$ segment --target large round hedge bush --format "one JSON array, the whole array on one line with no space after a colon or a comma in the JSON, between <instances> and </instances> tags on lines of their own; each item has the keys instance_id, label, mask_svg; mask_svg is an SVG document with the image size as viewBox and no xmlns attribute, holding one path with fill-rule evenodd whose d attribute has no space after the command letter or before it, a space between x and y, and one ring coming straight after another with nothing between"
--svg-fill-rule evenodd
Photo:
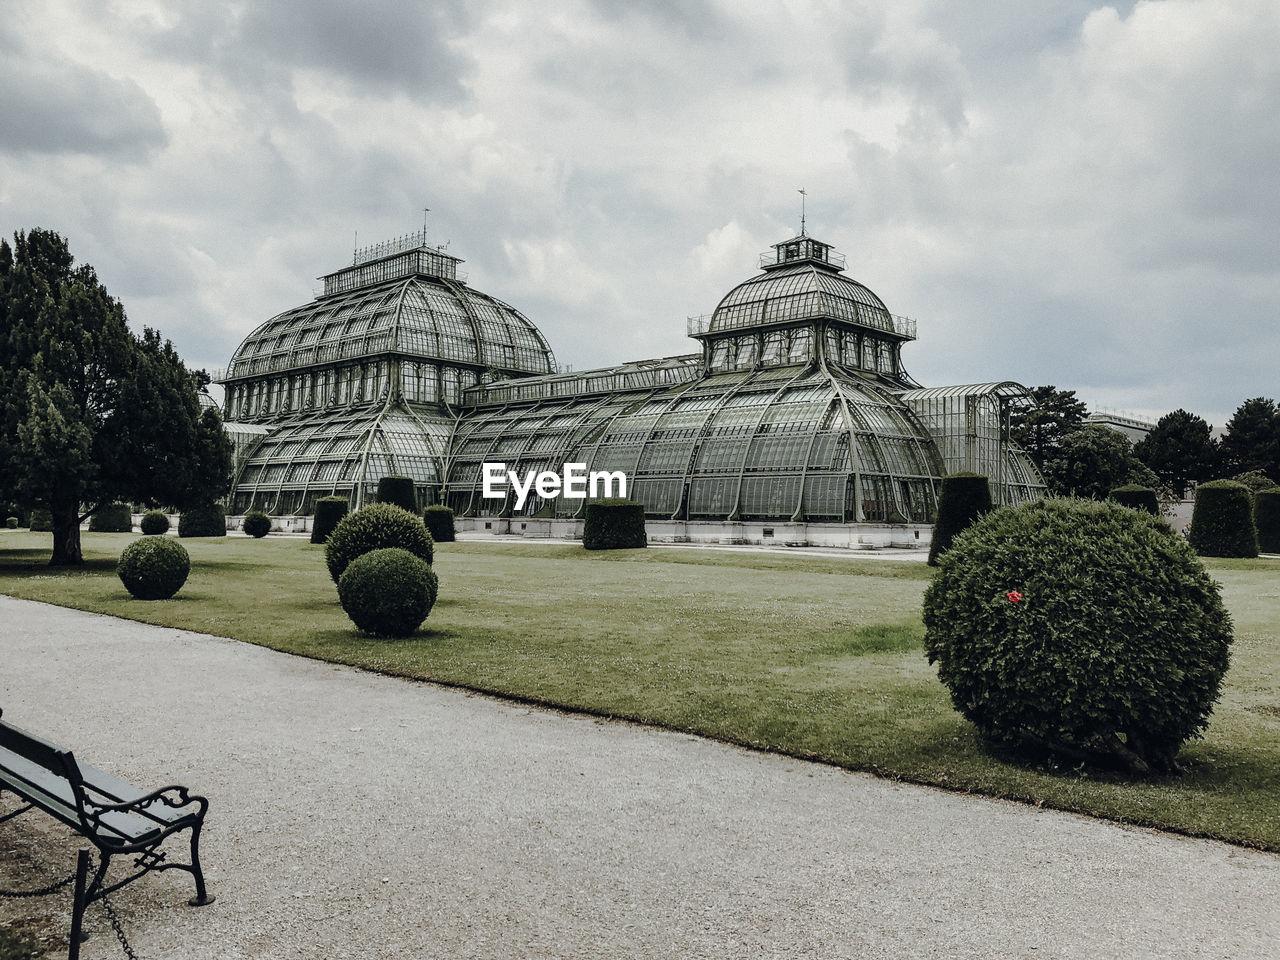
<instances>
[{"instance_id":1,"label":"large round hedge bush","mask_svg":"<svg viewBox=\"0 0 1280 960\"><path fill-rule=\"evenodd\" d=\"M1103 758L1141 772L1176 769L1174 759L1182 743L1204 731L1228 664L1232 625L1215 585L1187 543L1159 518L1110 503L1054 499L995 510L956 538L924 596L925 647L957 709L993 740L1029 743L1080 759Z\"/></svg>"},{"instance_id":2,"label":"large round hedge bush","mask_svg":"<svg viewBox=\"0 0 1280 960\"><path fill-rule=\"evenodd\" d=\"M179 520L178 533L179 537L226 537L226 520L224 508L215 502L192 506L182 511Z\"/></svg>"},{"instance_id":3,"label":"large round hedge bush","mask_svg":"<svg viewBox=\"0 0 1280 960\"><path fill-rule=\"evenodd\" d=\"M378 502L396 505L412 513L417 513L417 506L415 484L412 478L401 476L383 476L378 482L376 498Z\"/></svg>"},{"instance_id":4,"label":"large round hedge bush","mask_svg":"<svg viewBox=\"0 0 1280 960\"><path fill-rule=\"evenodd\" d=\"M161 535L167 533L171 526L168 516L160 510L151 510L144 514L140 521L140 529L143 535Z\"/></svg>"},{"instance_id":5,"label":"large round hedge bush","mask_svg":"<svg viewBox=\"0 0 1280 960\"><path fill-rule=\"evenodd\" d=\"M48 508L36 508L31 510L29 521L29 530L33 532L51 532L53 528L52 514Z\"/></svg>"},{"instance_id":6,"label":"large round hedge bush","mask_svg":"<svg viewBox=\"0 0 1280 960\"><path fill-rule=\"evenodd\" d=\"M1136 484L1128 484L1112 489L1108 495L1109 499L1124 506L1145 511L1153 515L1159 515L1160 511L1159 502L1156 492L1153 488Z\"/></svg>"},{"instance_id":7,"label":"large round hedge bush","mask_svg":"<svg viewBox=\"0 0 1280 960\"><path fill-rule=\"evenodd\" d=\"M1254 514L1260 551L1271 554L1280 553L1280 486L1255 492L1254 505Z\"/></svg>"},{"instance_id":8,"label":"large round hedge bush","mask_svg":"<svg viewBox=\"0 0 1280 960\"><path fill-rule=\"evenodd\" d=\"M324 544L339 522L349 513L349 498L337 496L329 496L318 499L315 504L310 540L311 544Z\"/></svg>"},{"instance_id":9,"label":"large round hedge bush","mask_svg":"<svg viewBox=\"0 0 1280 960\"><path fill-rule=\"evenodd\" d=\"M928 565L936 566L939 558L950 546L956 536L980 517L991 510L993 505L987 476L969 472L958 472L942 478L936 519L933 528L928 559Z\"/></svg>"},{"instance_id":10,"label":"large round hedge bush","mask_svg":"<svg viewBox=\"0 0 1280 960\"><path fill-rule=\"evenodd\" d=\"M455 517L452 509L443 505L433 505L425 508L423 515L423 520L434 541L438 543L455 542L456 538Z\"/></svg>"},{"instance_id":11,"label":"large round hedge bush","mask_svg":"<svg viewBox=\"0 0 1280 960\"><path fill-rule=\"evenodd\" d=\"M189 554L179 543L167 537L147 536L132 542L123 550L117 568L117 573L124 586L134 597L144 600L166 599L174 595L186 581L190 568Z\"/></svg>"},{"instance_id":12,"label":"large round hedge bush","mask_svg":"<svg viewBox=\"0 0 1280 960\"><path fill-rule=\"evenodd\" d=\"M438 587L438 578L427 562L406 550L398 548L383 548L364 553L353 560L338 579L339 599L344 610L359 629L370 635L388 637L402 637L413 633L427 617L436 599Z\"/></svg>"},{"instance_id":13,"label":"large round hedge bush","mask_svg":"<svg viewBox=\"0 0 1280 960\"><path fill-rule=\"evenodd\" d=\"M133 526L131 505L119 502L113 502L97 509L89 518L89 532L132 532Z\"/></svg>"},{"instance_id":14,"label":"large round hedge bush","mask_svg":"<svg viewBox=\"0 0 1280 960\"><path fill-rule=\"evenodd\" d=\"M422 520L414 514L391 504L375 503L344 517L333 530L326 543L326 561L333 580L337 582L348 565L357 557L374 550L393 547L405 549L429 564L433 561L433 541Z\"/></svg>"},{"instance_id":15,"label":"large round hedge bush","mask_svg":"<svg viewBox=\"0 0 1280 960\"><path fill-rule=\"evenodd\" d=\"M1254 523L1252 498L1248 487L1240 482L1229 480L1218 480L1201 484L1197 487L1189 537L1190 544L1200 556L1245 558L1256 557L1259 553L1257 533Z\"/></svg>"},{"instance_id":16,"label":"large round hedge bush","mask_svg":"<svg viewBox=\"0 0 1280 960\"><path fill-rule=\"evenodd\" d=\"M246 535L256 538L264 538L271 530L271 519L262 511L253 510L245 514L243 522L243 531Z\"/></svg>"},{"instance_id":17,"label":"large round hedge bush","mask_svg":"<svg viewBox=\"0 0 1280 960\"><path fill-rule=\"evenodd\" d=\"M17 529L19 525L19 519L15 516L10 516L5 518L5 527L9 529Z\"/></svg>"}]
</instances>

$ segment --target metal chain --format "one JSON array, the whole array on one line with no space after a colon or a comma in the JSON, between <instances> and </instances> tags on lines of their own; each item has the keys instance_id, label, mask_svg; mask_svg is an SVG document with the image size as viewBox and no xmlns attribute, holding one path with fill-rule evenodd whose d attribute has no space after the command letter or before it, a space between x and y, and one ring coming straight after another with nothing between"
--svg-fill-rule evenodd
<instances>
[{"instance_id":1,"label":"metal chain","mask_svg":"<svg viewBox=\"0 0 1280 960\"><path fill-rule=\"evenodd\" d=\"M128 941L124 932L120 921L106 896L102 895L100 899L114 933L120 943L124 953L130 960L139 960Z\"/></svg>"},{"instance_id":2,"label":"metal chain","mask_svg":"<svg viewBox=\"0 0 1280 960\"><path fill-rule=\"evenodd\" d=\"M0 889L0 897L9 898L29 898L45 896L54 893L73 882L75 878L74 870L70 875L47 886L33 890L23 891Z\"/></svg>"}]
</instances>

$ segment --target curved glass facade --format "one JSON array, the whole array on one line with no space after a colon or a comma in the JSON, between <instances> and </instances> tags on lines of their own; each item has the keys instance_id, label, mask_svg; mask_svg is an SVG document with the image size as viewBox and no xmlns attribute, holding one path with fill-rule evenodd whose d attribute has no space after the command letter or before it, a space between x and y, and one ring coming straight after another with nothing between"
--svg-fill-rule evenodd
<instances>
[{"instance_id":1,"label":"curved glass facade","mask_svg":"<svg viewBox=\"0 0 1280 960\"><path fill-rule=\"evenodd\" d=\"M709 317L689 319L700 353L577 373L555 371L552 352L537 329L516 310L456 279L456 258L421 243L384 245L325 279L325 295L258 326L237 351L225 375L228 428L244 441L232 501L234 513L256 508L274 514L310 514L319 495L348 495L356 506L370 498L380 477L393 474L414 477L423 503L442 500L463 516L576 517L585 509L585 500L531 495L523 502L483 497L483 464L501 463L521 477L583 463L587 471L625 474L629 497L644 503L649 518L697 521L798 521L840 523L929 523L935 518L937 482L947 473L967 468L988 475L1000 503L1028 499L1043 490L1035 470L1009 439L1009 410L1030 400L1024 388L1010 382L923 390L902 368L901 345L915 338L915 322L893 316L873 291L843 275L843 260L827 245L803 235L776 245L760 273L729 291Z\"/></svg>"}]
</instances>

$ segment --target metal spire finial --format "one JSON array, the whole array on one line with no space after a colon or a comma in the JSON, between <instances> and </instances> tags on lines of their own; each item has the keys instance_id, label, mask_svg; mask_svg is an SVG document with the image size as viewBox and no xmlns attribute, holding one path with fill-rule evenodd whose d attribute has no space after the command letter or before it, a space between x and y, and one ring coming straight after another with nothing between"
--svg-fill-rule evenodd
<instances>
[{"instance_id":1,"label":"metal spire finial","mask_svg":"<svg viewBox=\"0 0 1280 960\"><path fill-rule=\"evenodd\" d=\"M802 198L801 228L800 235L802 237L806 236L806 219L805 202L807 195L805 188L800 188L798 191Z\"/></svg>"}]
</instances>

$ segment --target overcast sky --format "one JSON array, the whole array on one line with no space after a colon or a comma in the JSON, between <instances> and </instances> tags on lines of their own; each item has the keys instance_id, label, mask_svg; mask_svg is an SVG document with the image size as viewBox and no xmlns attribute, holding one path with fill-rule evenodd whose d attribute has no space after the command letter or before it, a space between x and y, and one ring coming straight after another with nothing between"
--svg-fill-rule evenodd
<instances>
[{"instance_id":1,"label":"overcast sky","mask_svg":"<svg viewBox=\"0 0 1280 960\"><path fill-rule=\"evenodd\" d=\"M255 325L316 295L316 277L350 263L356 233L361 245L420 229L463 259L472 286L515 305L543 330L561 362L577 369L692 351L685 317L711 312L724 293L756 272L759 252L799 231L799 188L807 190L808 232L847 254L849 274L879 294L893 312L919 320L919 341L904 348L906 368L926 386L1009 379L1073 389L1092 406L1156 416L1182 406L1220 426L1246 397L1280 395L1280 183L1280 5L1273 0L1164 0L1104 6L1073 0L883 0L766 3L620 0L452 2L315 0L309 3L109 0L16 0L0 19L0 229L56 228L125 305L133 325L160 328L192 366L221 367Z\"/></svg>"}]
</instances>

